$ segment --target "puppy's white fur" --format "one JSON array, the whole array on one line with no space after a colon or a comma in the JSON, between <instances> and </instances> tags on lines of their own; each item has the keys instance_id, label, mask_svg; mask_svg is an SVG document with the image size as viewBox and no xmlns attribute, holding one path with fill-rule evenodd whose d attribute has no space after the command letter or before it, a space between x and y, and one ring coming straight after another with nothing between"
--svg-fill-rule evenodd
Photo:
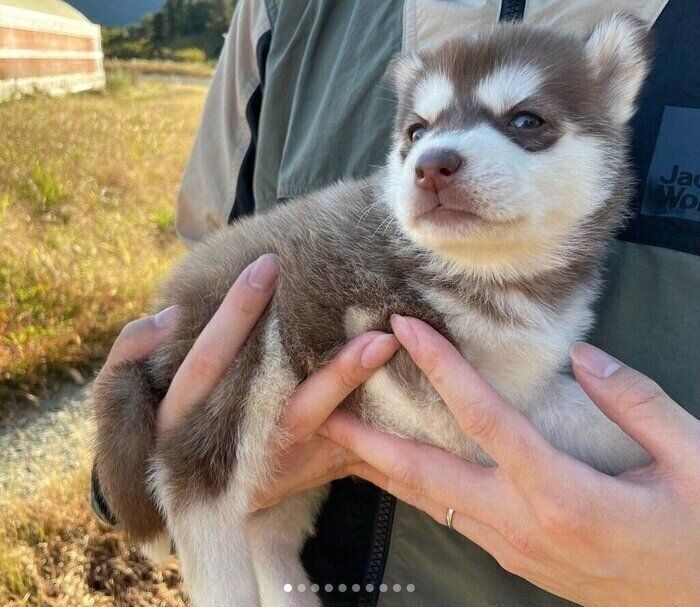
<instances>
[{"instance_id":1,"label":"puppy's white fur","mask_svg":"<svg viewBox=\"0 0 700 607\"><path fill-rule=\"evenodd\" d=\"M475 93L475 98L495 114L500 114L513 107L522 101L535 94L538 90L542 81L542 75L537 67L525 64L510 64L501 67L485 78L478 84Z\"/></svg>"},{"instance_id":2,"label":"puppy's white fur","mask_svg":"<svg viewBox=\"0 0 700 607\"><path fill-rule=\"evenodd\" d=\"M447 77L438 73L432 74L420 81L416 88L414 95L415 102L414 105L416 113L426 120L431 121L435 120L439 114L449 108L454 99L454 85Z\"/></svg>"},{"instance_id":3,"label":"puppy's white fur","mask_svg":"<svg viewBox=\"0 0 700 607\"><path fill-rule=\"evenodd\" d=\"M390 156L386 198L402 226L418 242L460 265L467 272L505 279L531 276L569 263L566 244L573 228L600 207L610 194L611 177L623 161L604 154L597 138L577 132L573 127L550 149L534 154L527 152L485 122L466 132L456 131L424 136L411 150L403 163L396 154ZM423 152L433 148L445 148L457 150L465 159L464 182L470 186L475 205L481 214L493 222L486 227L470 226L470 233L467 239L461 226L456 226L451 233L428 224L416 224L405 201L411 199L415 192L413 183L416 163Z\"/></svg>"}]
</instances>

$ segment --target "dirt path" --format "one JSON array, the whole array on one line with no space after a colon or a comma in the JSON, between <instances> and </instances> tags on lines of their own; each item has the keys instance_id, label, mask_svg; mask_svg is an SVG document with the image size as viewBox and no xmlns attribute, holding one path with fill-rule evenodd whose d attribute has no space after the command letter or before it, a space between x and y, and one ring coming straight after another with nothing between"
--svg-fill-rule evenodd
<instances>
[{"instance_id":1,"label":"dirt path","mask_svg":"<svg viewBox=\"0 0 700 607\"><path fill-rule=\"evenodd\" d=\"M60 389L49 397L15 414L11 422L0 428L0 494L6 497L23 497L32 495L48 480L55 480L57 475L78 467L90 458L92 429L90 395L91 383L81 387L68 385Z\"/></svg>"}]
</instances>

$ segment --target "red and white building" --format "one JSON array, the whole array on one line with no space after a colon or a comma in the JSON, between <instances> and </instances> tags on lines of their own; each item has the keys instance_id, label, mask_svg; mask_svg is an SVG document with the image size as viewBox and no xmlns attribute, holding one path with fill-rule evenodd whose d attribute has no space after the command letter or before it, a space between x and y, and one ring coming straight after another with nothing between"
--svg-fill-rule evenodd
<instances>
[{"instance_id":1,"label":"red and white building","mask_svg":"<svg viewBox=\"0 0 700 607\"><path fill-rule=\"evenodd\" d=\"M92 23L78 11L61 0L0 0L0 102L16 95L39 91L54 95L103 88L105 83L100 27Z\"/></svg>"}]
</instances>

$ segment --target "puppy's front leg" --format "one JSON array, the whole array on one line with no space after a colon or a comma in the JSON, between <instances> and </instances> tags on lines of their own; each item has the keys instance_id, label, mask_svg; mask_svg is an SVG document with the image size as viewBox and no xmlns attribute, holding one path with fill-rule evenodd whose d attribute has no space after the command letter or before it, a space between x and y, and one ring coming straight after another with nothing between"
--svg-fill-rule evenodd
<instances>
[{"instance_id":1,"label":"puppy's front leg","mask_svg":"<svg viewBox=\"0 0 700 607\"><path fill-rule=\"evenodd\" d=\"M163 478L156 472L154 480L161 505L166 512L169 527L181 565L182 576L193 607L256 607L260 605L259 595L247 530L247 513L241 499L242 489L239 484L232 482L226 491L215 498L194 496L183 503L174 504L169 498Z\"/></svg>"},{"instance_id":2,"label":"puppy's front leg","mask_svg":"<svg viewBox=\"0 0 700 607\"><path fill-rule=\"evenodd\" d=\"M306 538L313 534L316 519L321 506L328 494L328 485L290 497L281 502L254 515L249 522L250 541L260 592L262 607L319 607L321 603L317 595L311 591L309 579L300 561L300 553ZM298 591L301 583L305 589L303 592Z\"/></svg>"}]
</instances>

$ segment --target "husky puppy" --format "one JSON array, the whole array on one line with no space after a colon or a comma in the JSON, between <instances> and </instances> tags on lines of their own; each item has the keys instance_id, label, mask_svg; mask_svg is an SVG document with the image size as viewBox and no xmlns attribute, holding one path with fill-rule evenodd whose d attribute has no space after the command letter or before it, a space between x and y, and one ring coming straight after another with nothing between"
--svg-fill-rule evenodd
<instances>
[{"instance_id":1,"label":"husky puppy","mask_svg":"<svg viewBox=\"0 0 700 607\"><path fill-rule=\"evenodd\" d=\"M299 381L327 362L342 344L363 330L388 330L391 313L420 317L443 333L503 396L528 417L555 446L612 475L645 461L647 454L591 403L566 370L569 346L589 329L606 249L624 220L631 182L628 160L629 121L648 68L647 29L631 17L616 14L602 21L587 38L517 25L501 25L420 55L400 55L389 67L398 102L392 148L385 167L368 179L343 182L222 230L185 257L166 285L163 303L181 306L177 328L167 343L148 359L123 363L96 390L98 474L107 500L123 528L142 545L175 543L191 600L196 606L319 605L316 595L284 592L284 584L309 583L298 556L328 490L311 490L251 516L247 505L272 472L271 447L284 439L276 428L286 400ZM217 389L174 428L155 441L154 412L178 366L240 272L259 255L272 251L281 257L281 273L275 298ZM386 430L437 446L486 466L493 463L458 427L446 406L402 350L343 404L358 416Z\"/></svg>"}]
</instances>

